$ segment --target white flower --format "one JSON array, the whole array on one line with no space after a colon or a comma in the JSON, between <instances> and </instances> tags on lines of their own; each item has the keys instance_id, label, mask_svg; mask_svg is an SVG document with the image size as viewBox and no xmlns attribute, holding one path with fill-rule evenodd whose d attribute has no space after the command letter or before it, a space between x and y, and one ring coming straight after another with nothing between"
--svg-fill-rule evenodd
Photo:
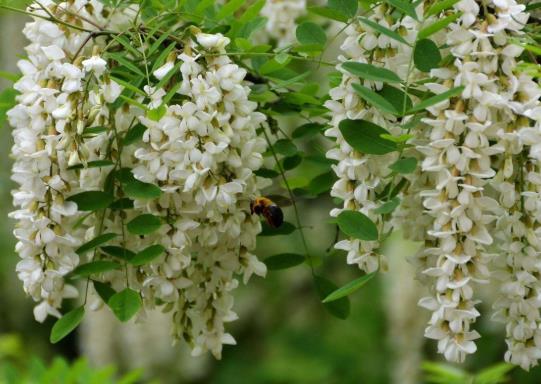
<instances>
[{"instance_id":1,"label":"white flower","mask_svg":"<svg viewBox=\"0 0 541 384\"><path fill-rule=\"evenodd\" d=\"M157 69L153 72L154 77L156 77L159 81L163 78L172 70L175 65L175 63L171 61L169 61Z\"/></svg>"},{"instance_id":2,"label":"white flower","mask_svg":"<svg viewBox=\"0 0 541 384\"><path fill-rule=\"evenodd\" d=\"M119 85L119 84L112 80L109 80L109 82L105 82L102 86L102 93L105 101L109 103L113 103L119 97L123 90L123 87Z\"/></svg>"},{"instance_id":3,"label":"white flower","mask_svg":"<svg viewBox=\"0 0 541 384\"><path fill-rule=\"evenodd\" d=\"M107 63L104 59L99 56L93 56L88 59L82 61L82 64L86 72L94 72L96 76L100 76L106 71L107 67Z\"/></svg>"},{"instance_id":4,"label":"white flower","mask_svg":"<svg viewBox=\"0 0 541 384\"><path fill-rule=\"evenodd\" d=\"M58 318L62 317L61 313L55 308L50 305L47 301L42 301L41 303L34 307L33 312L35 318L37 322L43 323L48 315L51 315Z\"/></svg>"},{"instance_id":5,"label":"white flower","mask_svg":"<svg viewBox=\"0 0 541 384\"><path fill-rule=\"evenodd\" d=\"M220 51L224 50L227 45L229 44L230 40L229 38L225 37L221 34L214 34L198 33L196 36L197 42L201 45L206 49L210 50L215 49Z\"/></svg>"}]
</instances>

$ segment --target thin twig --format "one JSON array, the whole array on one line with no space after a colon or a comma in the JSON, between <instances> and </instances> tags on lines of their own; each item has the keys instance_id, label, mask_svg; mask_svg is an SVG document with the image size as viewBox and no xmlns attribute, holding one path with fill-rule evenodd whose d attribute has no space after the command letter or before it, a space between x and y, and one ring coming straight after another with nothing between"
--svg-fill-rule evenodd
<instances>
[{"instance_id":1,"label":"thin twig","mask_svg":"<svg viewBox=\"0 0 541 384\"><path fill-rule=\"evenodd\" d=\"M313 261L309 251L306 239L304 234L303 227L300 220L300 217L294 194L293 193L286 178L284 170L278 159L277 155L273 147L269 137L265 129L263 128L263 133L268 144L273 157L276 163L289 195L294 211L297 226L306 255L307 260L311 270L312 276L315 277L315 273Z\"/></svg>"}]
</instances>

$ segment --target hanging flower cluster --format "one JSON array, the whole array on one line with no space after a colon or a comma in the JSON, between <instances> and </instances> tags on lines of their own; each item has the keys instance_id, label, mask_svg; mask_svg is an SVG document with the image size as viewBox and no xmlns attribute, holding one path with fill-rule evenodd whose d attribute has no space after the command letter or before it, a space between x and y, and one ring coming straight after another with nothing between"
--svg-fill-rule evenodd
<instances>
[{"instance_id":1,"label":"hanging flower cluster","mask_svg":"<svg viewBox=\"0 0 541 384\"><path fill-rule=\"evenodd\" d=\"M503 257L513 271L511 279L504 282L502 290L507 297L498 306L506 306L507 340L509 351L506 355L506 360L527 368L536 364L536 358L526 350L526 360L522 348L533 342L539 319L538 299L528 300L532 293L536 297L535 286L518 284L516 292L510 292L508 286L515 280L521 281L525 274L538 272L522 270L538 240L518 228L535 221L535 213L520 209L520 200L525 198L530 189L522 178L537 162L538 156L528 147L538 140L532 121L522 117L532 108L537 106L541 93L536 83L528 76L515 73L516 59L523 49L509 41L509 36L521 30L528 17L514 1L479 4L473 1L461 1L454 8L462 15L448 27L446 42L453 59L450 65L430 72L441 82L431 85L436 93L458 86L465 87L459 97L449 102L440 103L429 109L431 117L422 120L430 127L429 144L418 149L425 155L421 170L435 174L434 189L423 192L425 209L434 222L427 233L431 247L424 251L425 273L432 281L433 297L421 300L421 305L434 312L425 336L438 340L438 350L450 361L463 361L466 355L476 351L474 340L480 336L472 327L479 314L473 292L473 283L487 283L489 276L489 262L501 256L490 253L490 245L500 237ZM527 318L529 332L523 332L523 322ZM535 311L523 312L524 302Z\"/></svg>"},{"instance_id":2,"label":"hanging flower cluster","mask_svg":"<svg viewBox=\"0 0 541 384\"><path fill-rule=\"evenodd\" d=\"M13 130L13 178L20 186L13 194L17 210L10 215L16 220L17 251L21 257L17 270L25 290L38 304L34 311L37 321L44 321L48 314L61 318L62 299L76 297L79 291L68 281L75 276L89 277L93 283L92 307L97 308L105 301L123 322L142 309L162 306L172 313L172 335L175 340L185 339L195 355L210 351L219 359L223 344L235 344L233 337L224 330L224 323L235 320L232 292L237 286L236 274L242 275L245 284L252 275L266 276L266 267L253 253L256 235L261 231L259 218L251 214L250 201L257 195L260 184L254 173L262 164L267 144L255 131L264 128L265 116L256 111L257 104L247 99L251 90L245 80L246 70L233 63L225 51L229 39L220 34L207 34L193 27L181 41L175 41L161 65L144 77L146 84L139 89L120 79L115 67L123 61L110 50L118 40L109 37L134 17L138 9L126 7L117 14L97 1L72 1L64 3L42 2L28 8L35 16L23 31L31 43L26 49L29 58L18 62L24 76L15 84L19 102L8 114ZM135 41L133 56L150 52L141 41ZM48 19L52 14L60 23ZM84 302L89 289L87 279Z\"/></svg>"},{"instance_id":3,"label":"hanging flower cluster","mask_svg":"<svg viewBox=\"0 0 541 384\"><path fill-rule=\"evenodd\" d=\"M528 19L523 6L511 1L478 2L473 0L464 0L455 4L451 10L433 13L422 19L429 6L417 8L418 21L406 18L393 22L383 5L374 7L368 21L361 19L358 32L351 27L343 49L349 59L390 69L401 77L405 89L426 90L434 94L434 101L423 101L427 115L416 122L414 134L406 139L416 147L401 147L402 161L395 151L385 154L355 151L356 140L349 138L345 119L368 120L399 136L393 114L381 114L381 109L389 109L377 97L388 96L379 84L365 80L363 85L379 92L375 95L352 84L367 76L346 63L337 68L343 73L341 85L330 92L332 100L326 104L333 114L333 126L326 135L337 138L337 146L328 152L328 157L340 161L334 168L339 179L330 195L344 199L344 208L332 211L331 216L340 216L343 210L359 210L377 226L381 237L388 229L380 210L390 203L381 191L393 185L391 171L410 173L402 178L406 186L399 195L402 205L393 212L392 226L404 226L405 237L426 243L415 259L421 273L420 279L432 293L418 303L432 312L425 336L438 341L438 350L447 360L461 362L476 349L475 339L481 336L472 326L480 315L474 293L474 283L487 283L491 274L501 278L501 298L496 302L497 318L505 323L508 349L504 359L527 369L536 364L540 356L540 337L539 263L535 261L541 246L537 229L539 213L539 99L541 92L538 85L527 75L517 72L517 58L524 50L511 39L520 34ZM341 240L334 247L348 251L348 263L354 263L368 273L379 267L378 241L362 241L362 234L353 239ZM423 66L423 55L430 56L439 44L448 56L444 65ZM414 46L412 61L424 75L408 68L405 77L400 54L411 55L408 45ZM449 21L430 40L426 39L426 26L445 18ZM421 162L419 169L406 171L404 154L409 152ZM365 31L365 26L375 23L384 27L387 32L376 37ZM399 123L403 128L407 126L406 116ZM412 86L412 80L422 84Z\"/></svg>"},{"instance_id":4,"label":"hanging flower cluster","mask_svg":"<svg viewBox=\"0 0 541 384\"><path fill-rule=\"evenodd\" d=\"M358 21L346 28L346 38L341 47L343 55L338 58L342 62L336 67L342 74L341 84L329 91L331 99L324 104L332 112L331 127L325 132L326 136L336 139L336 146L327 152L327 157L339 163L332 167L338 178L331 191L331 196L343 199L343 208L331 210L331 216L335 217L345 210L359 211L371 219L383 234L390 229L389 222L384 222L382 214L375 211L378 207L376 195L390 193L384 190L386 184L385 180L392 172L388 167L398 159L398 153L394 152L379 156L367 155L353 148L343 136L340 127L344 120L363 120L375 123L395 134L400 132L400 123L394 115L370 105L359 95L358 86L372 90L392 92L397 89L377 81L359 79L355 74L355 63L372 65L395 71L405 77L409 59L412 53L409 46L398 42ZM346 251L348 264L356 264L364 271L369 273L385 267L386 263L379 250L380 242L375 239L368 241L361 241L357 238L349 238L336 243L335 248ZM411 18L406 16L393 21L388 15L388 6L384 4L375 7L369 18L371 22L382 25L391 30L400 30L405 32L405 39L411 41L415 39L414 30L403 26L412 24ZM365 67L358 67L362 72Z\"/></svg>"},{"instance_id":5,"label":"hanging flower cluster","mask_svg":"<svg viewBox=\"0 0 541 384\"><path fill-rule=\"evenodd\" d=\"M255 239L261 228L259 220L250 213L250 202L258 193L258 184L253 172L261 167L267 142L255 134L266 118L256 110L257 104L248 100L249 89L244 81L246 71L230 61L224 51L229 39L219 34L196 33L196 41L189 41L177 58L154 71L154 76L160 81L170 67L179 64L182 80L178 93L184 97L182 103L168 105L162 119L154 120L142 116L140 120L147 129L143 138L144 145L134 151L134 177L141 181L159 185L164 192L158 200L150 202L135 200L135 207L162 218L167 222L149 242L166 246L167 255L140 270L144 298L150 307L156 299L171 305L174 312L174 338L185 338L192 346L194 355L209 350L220 358L222 343L234 344L232 336L224 332L224 323L236 319L231 292L238 284L233 275L241 272L245 284L253 273L265 277L266 267L251 252L255 247ZM145 90L158 106L166 91L151 87Z\"/></svg>"},{"instance_id":6,"label":"hanging flower cluster","mask_svg":"<svg viewBox=\"0 0 541 384\"><path fill-rule=\"evenodd\" d=\"M63 298L77 296L77 291L74 286L65 283L64 276L73 270L79 263L79 256L75 251L82 243L82 231L75 226L80 214L76 203L67 200L69 196L82 190L98 187L100 178L90 170L87 178L83 170L80 177L70 168L95 159L105 152L106 135L99 135L82 143L82 136L85 125L104 125L110 120L108 110L103 105L101 98L105 97L112 101L119 95L118 85L111 81L105 82L100 76L104 73L105 61L93 57L85 61L80 49L88 37L88 33L66 28L38 17L46 17L48 12L58 13L67 19L75 12L89 20L82 23L81 27L93 28L92 22L103 23L107 20L102 15L102 4L96 1L84 6L76 3L59 5L49 2L42 3L43 9L36 5L32 8L37 17L24 27L24 34L32 43L26 47L28 58L20 61L19 66L23 76L14 86L21 94L18 98L19 104L8 113L13 130L14 145L12 151L15 162L13 168L13 179L20 187L13 193L14 203L19 208L10 215L18 221L14 234L18 238L17 251L22 259L17 266L17 271L27 293L39 302L34 311L37 321L44 321L48 314L60 316L59 310ZM83 88L89 77L94 77L99 85L96 90L85 94Z\"/></svg>"}]
</instances>

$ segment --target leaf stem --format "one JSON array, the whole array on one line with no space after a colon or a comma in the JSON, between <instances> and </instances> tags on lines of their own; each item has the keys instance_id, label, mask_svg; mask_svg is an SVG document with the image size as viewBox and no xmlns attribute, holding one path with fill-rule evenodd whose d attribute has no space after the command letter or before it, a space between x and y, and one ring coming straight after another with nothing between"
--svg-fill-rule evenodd
<instances>
[{"instance_id":1,"label":"leaf stem","mask_svg":"<svg viewBox=\"0 0 541 384\"><path fill-rule=\"evenodd\" d=\"M226 52L222 53L205 53L201 55L210 57L215 56L262 56L273 57L277 55L275 53L263 52ZM337 63L333 63L324 61L314 60L307 57L292 55L290 55L293 60L305 61L315 63L322 64L334 67Z\"/></svg>"}]
</instances>

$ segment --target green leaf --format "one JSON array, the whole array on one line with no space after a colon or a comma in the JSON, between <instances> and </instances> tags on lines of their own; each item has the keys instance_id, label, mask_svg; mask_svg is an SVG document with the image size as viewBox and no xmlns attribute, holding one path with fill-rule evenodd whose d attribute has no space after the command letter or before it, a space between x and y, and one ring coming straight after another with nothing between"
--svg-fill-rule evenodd
<instances>
[{"instance_id":1,"label":"green leaf","mask_svg":"<svg viewBox=\"0 0 541 384\"><path fill-rule=\"evenodd\" d=\"M162 221L160 217L150 214L143 214L138 216L133 219L127 224L127 228L129 232L138 235L146 235L151 233L159 229L162 225Z\"/></svg>"},{"instance_id":2,"label":"green leaf","mask_svg":"<svg viewBox=\"0 0 541 384\"><path fill-rule=\"evenodd\" d=\"M121 198L112 203L109 208L112 210L118 210L133 209L134 207L134 201L128 198Z\"/></svg>"},{"instance_id":3,"label":"green leaf","mask_svg":"<svg viewBox=\"0 0 541 384\"><path fill-rule=\"evenodd\" d=\"M273 103L279 99L277 95L273 92L272 92L267 89L263 89L263 88L255 92L251 92L249 96L250 100L263 104L269 103Z\"/></svg>"},{"instance_id":4,"label":"green leaf","mask_svg":"<svg viewBox=\"0 0 541 384\"><path fill-rule=\"evenodd\" d=\"M393 142L385 139L380 136L383 134L389 134L389 132L379 126L365 120L344 120L339 123L339 128L346 142L352 146L356 150L366 154L381 155L398 150L397 149L397 144Z\"/></svg>"},{"instance_id":5,"label":"green leaf","mask_svg":"<svg viewBox=\"0 0 541 384\"><path fill-rule=\"evenodd\" d=\"M0 71L0 78L3 78L12 82L16 82L21 76L18 74L5 71Z\"/></svg>"},{"instance_id":6,"label":"green leaf","mask_svg":"<svg viewBox=\"0 0 541 384\"><path fill-rule=\"evenodd\" d=\"M280 173L274 170L270 169L260 168L262 169L257 170L254 172L257 176L265 178L270 178L268 179L274 178L280 175Z\"/></svg>"},{"instance_id":7,"label":"green leaf","mask_svg":"<svg viewBox=\"0 0 541 384\"><path fill-rule=\"evenodd\" d=\"M114 172L114 177L118 180L123 184L127 184L131 182L136 180L134 176L133 177L132 168L123 167L118 169Z\"/></svg>"},{"instance_id":8,"label":"green leaf","mask_svg":"<svg viewBox=\"0 0 541 384\"><path fill-rule=\"evenodd\" d=\"M136 107L144 111L147 111L148 109L146 105L135 100L129 97L122 94L119 97L127 103Z\"/></svg>"},{"instance_id":9,"label":"green leaf","mask_svg":"<svg viewBox=\"0 0 541 384\"><path fill-rule=\"evenodd\" d=\"M253 46L250 40L243 38L236 38L235 41L235 45L241 50L245 52L249 51Z\"/></svg>"},{"instance_id":10,"label":"green leaf","mask_svg":"<svg viewBox=\"0 0 541 384\"><path fill-rule=\"evenodd\" d=\"M100 235L89 241L80 246L76 251L77 254L82 255L87 252L105 243L106 243L116 237L117 237L117 234L113 233L105 233L101 235Z\"/></svg>"},{"instance_id":11,"label":"green leaf","mask_svg":"<svg viewBox=\"0 0 541 384\"><path fill-rule=\"evenodd\" d=\"M125 135L122 142L123 146L127 146L137 142L141 140L144 134L147 129L147 127L140 123L138 123L129 129Z\"/></svg>"},{"instance_id":12,"label":"green leaf","mask_svg":"<svg viewBox=\"0 0 541 384\"><path fill-rule=\"evenodd\" d=\"M350 73L363 79L377 81L394 83L401 82L400 77L393 72L387 69L374 66L370 64L349 61L342 64L342 67Z\"/></svg>"},{"instance_id":13,"label":"green leaf","mask_svg":"<svg viewBox=\"0 0 541 384\"><path fill-rule=\"evenodd\" d=\"M146 75L140 69L127 58L125 57L123 53L108 52L107 51L106 56L116 61L121 65L127 69L140 76L144 77Z\"/></svg>"},{"instance_id":14,"label":"green leaf","mask_svg":"<svg viewBox=\"0 0 541 384\"><path fill-rule=\"evenodd\" d=\"M102 300L106 303L107 303L111 296L113 296L116 292L117 291L113 290L109 284L104 283L96 281L93 281L93 284L94 288Z\"/></svg>"},{"instance_id":15,"label":"green leaf","mask_svg":"<svg viewBox=\"0 0 541 384\"><path fill-rule=\"evenodd\" d=\"M387 214L391 213L398 207L400 203L400 199L397 197L395 197L391 200L386 202L379 207L373 210L374 213L379 214Z\"/></svg>"},{"instance_id":16,"label":"green leaf","mask_svg":"<svg viewBox=\"0 0 541 384\"><path fill-rule=\"evenodd\" d=\"M259 0L249 6L239 19L238 18L239 23L244 24L249 21L254 19L259 13L265 4L266 0Z\"/></svg>"},{"instance_id":17,"label":"green leaf","mask_svg":"<svg viewBox=\"0 0 541 384\"><path fill-rule=\"evenodd\" d=\"M267 19L259 16L242 25L242 27L238 32L236 36L238 37L249 38L251 34L259 29L264 27Z\"/></svg>"},{"instance_id":18,"label":"green leaf","mask_svg":"<svg viewBox=\"0 0 541 384\"><path fill-rule=\"evenodd\" d=\"M327 172L317 176L311 180L307 188L309 192L316 196L317 196L330 190L336 179L336 174L332 171Z\"/></svg>"},{"instance_id":19,"label":"green leaf","mask_svg":"<svg viewBox=\"0 0 541 384\"><path fill-rule=\"evenodd\" d=\"M78 210L83 211L94 211L106 208L113 202L114 198L111 194L101 191L86 191L75 195L70 196L67 200L75 202L78 206Z\"/></svg>"},{"instance_id":20,"label":"green leaf","mask_svg":"<svg viewBox=\"0 0 541 384\"><path fill-rule=\"evenodd\" d=\"M330 9L335 10L345 15L349 18L351 18L355 16L357 12L358 8L358 0L328 0L327 7Z\"/></svg>"},{"instance_id":21,"label":"green leaf","mask_svg":"<svg viewBox=\"0 0 541 384\"><path fill-rule=\"evenodd\" d=\"M50 342L54 344L58 342L64 338L74 330L79 325L83 318L85 313L84 307L82 306L67 313L60 318L55 323L52 328L50 336Z\"/></svg>"},{"instance_id":22,"label":"green leaf","mask_svg":"<svg viewBox=\"0 0 541 384\"><path fill-rule=\"evenodd\" d=\"M446 17L438 20L432 24L424 28L418 33L417 38L418 40L422 40L434 34L442 29L446 27L451 23L455 21L463 13L459 12L454 14L453 14Z\"/></svg>"},{"instance_id":23,"label":"green leaf","mask_svg":"<svg viewBox=\"0 0 541 384\"><path fill-rule=\"evenodd\" d=\"M346 23L349 19L348 16L337 10L326 7L314 6L308 8L308 11L317 15L333 20L334 20Z\"/></svg>"},{"instance_id":24,"label":"green leaf","mask_svg":"<svg viewBox=\"0 0 541 384\"><path fill-rule=\"evenodd\" d=\"M409 0L384 0L385 2L394 7L406 15L407 15L414 19L414 20L418 20L417 13L416 15L415 9Z\"/></svg>"},{"instance_id":25,"label":"green leaf","mask_svg":"<svg viewBox=\"0 0 541 384\"><path fill-rule=\"evenodd\" d=\"M349 316L350 312L350 303L348 297L342 297L344 298L335 301L323 304L326 310L332 315L340 319L345 319ZM338 288L334 283L327 279L321 276L316 275L314 278L316 287L320 300L324 300L327 296Z\"/></svg>"},{"instance_id":26,"label":"green leaf","mask_svg":"<svg viewBox=\"0 0 541 384\"><path fill-rule=\"evenodd\" d=\"M93 274L106 272L109 271L119 269L121 268L120 264L112 261L102 260L98 260L96 261L92 261L88 263L80 265L72 271L72 274L81 277L87 277Z\"/></svg>"},{"instance_id":27,"label":"green leaf","mask_svg":"<svg viewBox=\"0 0 541 384\"><path fill-rule=\"evenodd\" d=\"M115 315L121 322L125 322L132 318L139 310L141 306L141 301L140 297L138 293L126 287L123 291L114 294L108 301L108 305L111 309Z\"/></svg>"},{"instance_id":28,"label":"green leaf","mask_svg":"<svg viewBox=\"0 0 541 384\"><path fill-rule=\"evenodd\" d=\"M296 31L296 35L297 39L301 44L306 45L312 45L312 44L324 46L327 38L325 31L318 25L314 23L310 22L304 22L297 27Z\"/></svg>"},{"instance_id":29,"label":"green leaf","mask_svg":"<svg viewBox=\"0 0 541 384\"><path fill-rule=\"evenodd\" d=\"M162 103L159 107L152 109L147 109L146 113L146 117L150 119L151 120L158 122L163 117L164 117L167 112L167 107L163 104Z\"/></svg>"},{"instance_id":30,"label":"green leaf","mask_svg":"<svg viewBox=\"0 0 541 384\"><path fill-rule=\"evenodd\" d=\"M315 56L319 54L322 50L324 46L317 44L301 44L296 46L292 47L291 51L296 52L303 53L310 56Z\"/></svg>"},{"instance_id":31,"label":"green leaf","mask_svg":"<svg viewBox=\"0 0 541 384\"><path fill-rule=\"evenodd\" d=\"M398 173L403 174L407 174L412 173L416 170L417 164L417 159L413 157L405 157L407 158L403 158L399 159L395 162L389 166L390 169Z\"/></svg>"},{"instance_id":32,"label":"green leaf","mask_svg":"<svg viewBox=\"0 0 541 384\"><path fill-rule=\"evenodd\" d=\"M298 150L294 143L290 140L286 139L281 139L276 141L273 145L273 147L276 152L281 154L285 156L292 156L298 153Z\"/></svg>"},{"instance_id":33,"label":"green leaf","mask_svg":"<svg viewBox=\"0 0 541 384\"><path fill-rule=\"evenodd\" d=\"M203 10L204 11L209 7L215 3L215 1L209 0L202 0L198 1L198 3L196 9L195 7L196 14L203 14Z\"/></svg>"},{"instance_id":34,"label":"green leaf","mask_svg":"<svg viewBox=\"0 0 541 384\"><path fill-rule=\"evenodd\" d=\"M385 35L401 43L408 45L410 45L408 42L397 33L371 20L364 17L360 17L357 19L363 23L368 26L380 33Z\"/></svg>"},{"instance_id":35,"label":"green leaf","mask_svg":"<svg viewBox=\"0 0 541 384\"><path fill-rule=\"evenodd\" d=\"M245 0L230 0L223 5L217 14L216 13L215 19L220 20L221 20L228 17L233 15L237 10L245 4Z\"/></svg>"},{"instance_id":36,"label":"green leaf","mask_svg":"<svg viewBox=\"0 0 541 384\"><path fill-rule=\"evenodd\" d=\"M160 197L162 192L160 188L154 184L142 182L134 179L134 180L127 182L124 187L124 191L129 198L136 199L142 199L140 200L149 199L154 199Z\"/></svg>"},{"instance_id":37,"label":"green leaf","mask_svg":"<svg viewBox=\"0 0 541 384\"><path fill-rule=\"evenodd\" d=\"M537 46L538 45L525 44L521 43L520 46L521 46L526 50L531 52L538 56L541 56L541 47Z\"/></svg>"},{"instance_id":38,"label":"green leaf","mask_svg":"<svg viewBox=\"0 0 541 384\"><path fill-rule=\"evenodd\" d=\"M399 89L389 85L386 83L378 93L380 95L391 104L392 104L397 111L402 114L406 111L412 107L412 102L410 97L406 93Z\"/></svg>"},{"instance_id":39,"label":"green leaf","mask_svg":"<svg viewBox=\"0 0 541 384\"><path fill-rule=\"evenodd\" d=\"M328 72L327 79L328 79L330 88L334 88L340 85L343 76L341 72L337 71L333 71L329 73Z\"/></svg>"},{"instance_id":40,"label":"green leaf","mask_svg":"<svg viewBox=\"0 0 541 384\"><path fill-rule=\"evenodd\" d=\"M82 135L83 137L88 136L93 136L107 131L108 129L107 127L103 126L94 126L92 127L88 127L84 129Z\"/></svg>"},{"instance_id":41,"label":"green leaf","mask_svg":"<svg viewBox=\"0 0 541 384\"><path fill-rule=\"evenodd\" d=\"M5 122L7 115L7 111L16 105L16 97L18 92L12 88L6 88L4 91L0 92L0 129Z\"/></svg>"},{"instance_id":42,"label":"green leaf","mask_svg":"<svg viewBox=\"0 0 541 384\"><path fill-rule=\"evenodd\" d=\"M273 73L283 68L288 65L288 64L291 60L291 58L288 54L288 57L284 60L286 61L279 62L276 58L276 57L269 60L264 63L258 70L259 74L265 75Z\"/></svg>"},{"instance_id":43,"label":"green leaf","mask_svg":"<svg viewBox=\"0 0 541 384\"><path fill-rule=\"evenodd\" d=\"M126 89L134 93L144 97L148 97L147 96L146 92L145 92L137 86L139 83L137 80L134 85L131 82L123 80L117 76L110 75L111 79L122 86Z\"/></svg>"},{"instance_id":44,"label":"green leaf","mask_svg":"<svg viewBox=\"0 0 541 384\"><path fill-rule=\"evenodd\" d=\"M407 185L408 181L406 178L403 178L399 181L400 182L393 187L393 185L391 182L389 185L390 188L392 188L389 198L393 198L398 195L399 192Z\"/></svg>"},{"instance_id":45,"label":"green leaf","mask_svg":"<svg viewBox=\"0 0 541 384\"><path fill-rule=\"evenodd\" d=\"M121 45L122 45L125 51L130 53L135 57L141 57L141 52L136 49L133 45L128 38L121 34L114 34L113 33L112 38L116 41Z\"/></svg>"},{"instance_id":46,"label":"green leaf","mask_svg":"<svg viewBox=\"0 0 541 384\"><path fill-rule=\"evenodd\" d=\"M464 90L464 86L459 86L461 87L456 87L442 93L429 98L422 101L407 112L407 114L411 114L420 111L424 110L429 107L453 97L461 94Z\"/></svg>"},{"instance_id":47,"label":"green leaf","mask_svg":"<svg viewBox=\"0 0 541 384\"><path fill-rule=\"evenodd\" d=\"M342 298L348 296L359 289L363 286L374 277L377 273L377 271L370 273L365 275L352 281L338 289L334 291L327 296L325 298L322 302L324 303L328 303Z\"/></svg>"},{"instance_id":48,"label":"green leaf","mask_svg":"<svg viewBox=\"0 0 541 384\"><path fill-rule=\"evenodd\" d=\"M317 135L323 131L326 127L326 125L317 123L307 123L305 124L300 126L293 131L292 136L295 139L303 137L312 137Z\"/></svg>"},{"instance_id":49,"label":"green leaf","mask_svg":"<svg viewBox=\"0 0 541 384\"><path fill-rule=\"evenodd\" d=\"M131 259L129 260L130 264L137 266L143 265L148 263L158 257L166 250L162 245L156 244L150 246L139 252Z\"/></svg>"},{"instance_id":50,"label":"green leaf","mask_svg":"<svg viewBox=\"0 0 541 384\"><path fill-rule=\"evenodd\" d=\"M279 228L276 228L270 227L265 221L262 225L262 232L258 235L261 236L269 236L286 235L290 234L296 230L296 227L292 224L288 222L284 222Z\"/></svg>"},{"instance_id":51,"label":"green leaf","mask_svg":"<svg viewBox=\"0 0 541 384\"><path fill-rule=\"evenodd\" d=\"M272 45L266 44L260 44L253 46L250 50L250 52L257 53L264 53L268 52L272 49Z\"/></svg>"},{"instance_id":52,"label":"green leaf","mask_svg":"<svg viewBox=\"0 0 541 384\"><path fill-rule=\"evenodd\" d=\"M384 97L370 89L359 84L354 84L351 85L355 91L360 97L373 106L383 112L389 113L395 115L399 115L402 113L395 109L393 104L386 100Z\"/></svg>"},{"instance_id":53,"label":"green leaf","mask_svg":"<svg viewBox=\"0 0 541 384\"><path fill-rule=\"evenodd\" d=\"M504 383L508 382L507 374L513 370L516 366L506 363L499 363L484 369L475 376L474 384L491 384Z\"/></svg>"},{"instance_id":54,"label":"green leaf","mask_svg":"<svg viewBox=\"0 0 541 384\"><path fill-rule=\"evenodd\" d=\"M68 167L67 169L70 170L81 169L94 168L98 168L110 166L112 166L115 164L110 160L105 160L99 160L91 161L86 164L76 164Z\"/></svg>"},{"instance_id":55,"label":"green leaf","mask_svg":"<svg viewBox=\"0 0 541 384\"><path fill-rule=\"evenodd\" d=\"M290 253L284 253L275 255L265 258L264 262L269 270L278 270L290 268L301 264L305 261L305 257L303 255Z\"/></svg>"},{"instance_id":56,"label":"green leaf","mask_svg":"<svg viewBox=\"0 0 541 384\"><path fill-rule=\"evenodd\" d=\"M282 166L285 171L293 169L299 165L302 161L302 157L297 154L292 156L284 158L282 164Z\"/></svg>"},{"instance_id":57,"label":"green leaf","mask_svg":"<svg viewBox=\"0 0 541 384\"><path fill-rule=\"evenodd\" d=\"M322 103L317 98L313 96L308 94L303 94L298 92L296 93L284 93L283 96L283 101L301 106L303 106L306 104L320 105Z\"/></svg>"},{"instance_id":58,"label":"green leaf","mask_svg":"<svg viewBox=\"0 0 541 384\"><path fill-rule=\"evenodd\" d=\"M541 3L531 3L527 5L526 4L525 11L528 12L537 9L541 7Z\"/></svg>"},{"instance_id":59,"label":"green leaf","mask_svg":"<svg viewBox=\"0 0 541 384\"><path fill-rule=\"evenodd\" d=\"M128 261L135 256L135 253L125 248L118 246L104 246L99 248L106 253L112 256L120 258L124 260L128 260Z\"/></svg>"},{"instance_id":60,"label":"green leaf","mask_svg":"<svg viewBox=\"0 0 541 384\"><path fill-rule=\"evenodd\" d=\"M284 64L287 63L291 60L291 56L287 53L286 52L282 52L278 54L273 58L280 64Z\"/></svg>"},{"instance_id":61,"label":"green leaf","mask_svg":"<svg viewBox=\"0 0 541 384\"><path fill-rule=\"evenodd\" d=\"M418 41L417 41L413 55L414 55L414 63L416 68L423 72L428 72L432 69L438 67L440 62L442 58L440 51L436 44L430 39L423 39Z\"/></svg>"},{"instance_id":62,"label":"green leaf","mask_svg":"<svg viewBox=\"0 0 541 384\"><path fill-rule=\"evenodd\" d=\"M410 130L415 129L421 122L423 118L423 115L421 114L417 115L416 115L406 123L403 124L401 128L403 129ZM412 106L409 107L408 110L412 108ZM406 141L410 139L408 137L408 139ZM414 137L414 135L411 136ZM405 135L400 135L403 136Z\"/></svg>"},{"instance_id":63,"label":"green leaf","mask_svg":"<svg viewBox=\"0 0 541 384\"><path fill-rule=\"evenodd\" d=\"M455 4L459 2L461 0L443 0L435 2L432 5L424 15L425 20L427 17L438 14L442 11L450 8Z\"/></svg>"},{"instance_id":64,"label":"green leaf","mask_svg":"<svg viewBox=\"0 0 541 384\"><path fill-rule=\"evenodd\" d=\"M422 363L421 367L424 372L430 374L432 378L437 379L436 381L429 381L429 382L441 384L445 384L449 383L460 384L467 382L468 374L463 370L449 364L441 363L435 363L426 361Z\"/></svg>"},{"instance_id":65,"label":"green leaf","mask_svg":"<svg viewBox=\"0 0 541 384\"><path fill-rule=\"evenodd\" d=\"M415 136L411 134L403 134L399 136L395 136L387 134L382 134L381 137L387 140L394 141L392 142L399 143L404 143L406 142Z\"/></svg>"},{"instance_id":66,"label":"green leaf","mask_svg":"<svg viewBox=\"0 0 541 384\"><path fill-rule=\"evenodd\" d=\"M336 220L341 231L348 236L356 239L368 241L374 241L378 240L378 231L376 226L372 220L362 213L357 211L345 210L339 214Z\"/></svg>"}]
</instances>

